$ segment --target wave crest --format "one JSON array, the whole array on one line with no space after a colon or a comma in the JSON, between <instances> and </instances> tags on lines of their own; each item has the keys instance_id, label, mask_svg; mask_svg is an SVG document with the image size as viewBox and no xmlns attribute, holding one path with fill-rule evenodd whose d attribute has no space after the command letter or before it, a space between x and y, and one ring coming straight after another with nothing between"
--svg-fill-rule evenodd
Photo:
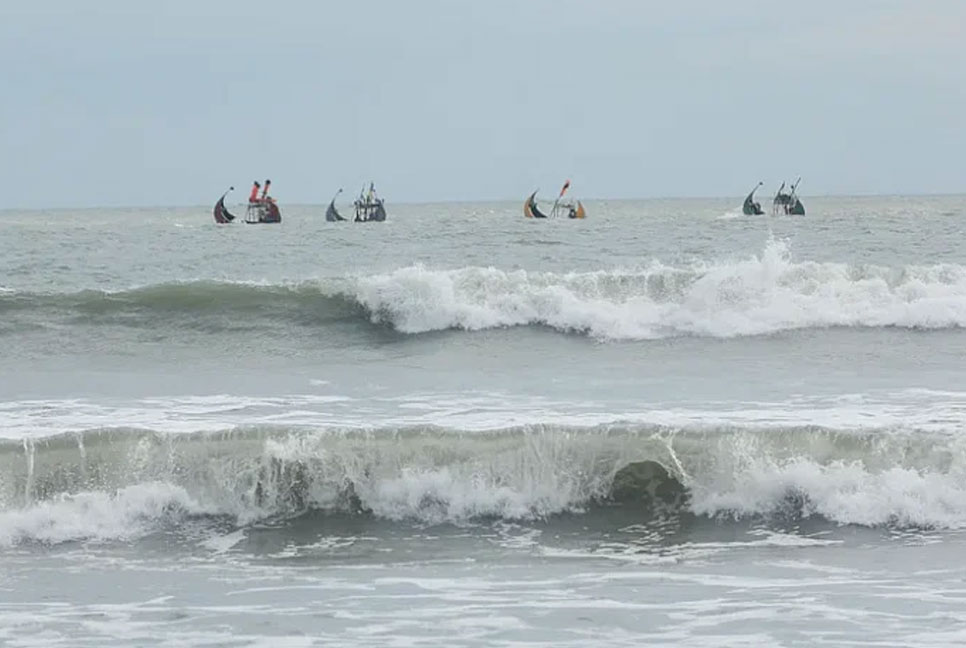
<instances>
[{"instance_id":1,"label":"wave crest","mask_svg":"<svg viewBox=\"0 0 966 648\"><path fill-rule=\"evenodd\" d=\"M966 449L960 440L919 431L872 430L861 432L815 428L676 428L628 424L587 427L536 425L485 432L425 427L375 430L321 430L253 428L211 433L171 434L142 430L111 429L0 444L0 543L120 537L140 534L154 522L188 514L227 515L242 524L269 517L299 515L308 511L363 513L391 520L412 520L432 524L490 517L513 519L540 518L615 501L645 508L666 504L699 515L740 517L787 513L791 501L796 515L816 515L843 524L966 527Z\"/></svg>"},{"instance_id":2,"label":"wave crest","mask_svg":"<svg viewBox=\"0 0 966 648\"><path fill-rule=\"evenodd\" d=\"M382 274L323 279L287 285L266 285L204 281L155 285L119 292L86 291L68 295L45 295L8 292L0 294L0 332L14 333L60 319L68 324L114 324L160 330L159 323L213 332L257 328L273 332L279 322L308 327L323 327L345 321L384 323L405 335L454 329L470 331L503 327L542 326L565 332L576 332L604 340L645 340L687 335L721 337L751 336L812 327L895 327L933 329L966 327L966 267L952 264L895 268L793 261L785 243L771 241L760 255L741 260L715 263L700 262L674 267L655 262L642 269L560 273L473 267L444 270L413 266Z\"/></svg>"},{"instance_id":3,"label":"wave crest","mask_svg":"<svg viewBox=\"0 0 966 648\"><path fill-rule=\"evenodd\" d=\"M435 271L415 266L358 281L353 296L378 321L387 322L406 334L457 328L468 330L541 324L561 331L582 332L601 339L638 340L687 335L730 337L766 334L802 328L840 326L875 327L889 326L934 329L966 326L966 268L957 265L913 266L898 269L830 263L793 262L785 243L771 242L761 255L737 262L670 267L655 262L643 270L555 274L481 268Z\"/></svg>"}]
</instances>

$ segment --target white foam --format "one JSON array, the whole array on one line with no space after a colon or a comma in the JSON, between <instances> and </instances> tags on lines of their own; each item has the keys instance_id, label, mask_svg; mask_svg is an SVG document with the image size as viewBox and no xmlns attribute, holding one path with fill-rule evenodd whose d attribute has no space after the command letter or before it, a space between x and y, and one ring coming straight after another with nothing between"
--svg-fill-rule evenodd
<instances>
[{"instance_id":1,"label":"white foam","mask_svg":"<svg viewBox=\"0 0 966 648\"><path fill-rule=\"evenodd\" d=\"M630 463L648 460L661 462L691 490L694 513L753 515L785 510L790 495L800 499L803 515L817 514L838 522L873 526L888 523L955 528L966 526L966 441L957 436L893 431L705 427L658 430L626 424L622 426L580 429L540 426L510 434L486 435L438 434L394 439L322 438L298 437L271 443L270 455L286 462L298 462L313 474L325 474L332 488L350 482L363 506L388 519L414 518L430 523L464 520L480 516L525 519L581 509L594 499L606 495L617 471ZM331 502L335 496L314 490L316 501Z\"/></svg>"},{"instance_id":2,"label":"white foam","mask_svg":"<svg viewBox=\"0 0 966 648\"><path fill-rule=\"evenodd\" d=\"M889 524L966 528L966 472L961 467L951 472L945 472L897 466L882 471L872 470L861 461L820 463L805 457L777 463L764 458L729 478L723 475L696 477L692 509L699 514L731 513L741 515L768 513L781 509L789 496L800 497L803 515L819 515L839 523L871 526ZM702 484L703 479L718 483Z\"/></svg>"},{"instance_id":3,"label":"white foam","mask_svg":"<svg viewBox=\"0 0 966 648\"><path fill-rule=\"evenodd\" d=\"M102 541L131 539L148 532L158 520L187 513L199 513L201 509L183 488L162 483L142 483L123 488L114 493L93 492L59 496L52 500L40 502L24 509L0 511L0 546L9 546L26 540L53 544L71 541Z\"/></svg>"},{"instance_id":4,"label":"white foam","mask_svg":"<svg viewBox=\"0 0 966 648\"><path fill-rule=\"evenodd\" d=\"M272 425L323 427L400 427L428 425L471 431L482 431L526 424L545 424L590 426L624 423L633 423L695 428L733 425L749 428L811 425L837 429L903 428L955 433L966 412L966 392L901 389L825 396L801 397L778 401L698 402L682 403L557 399L504 392L467 392L429 391L382 398L367 397L364 408L357 397L316 394L293 394L282 397L227 395L203 397L183 396L126 400L68 399L21 400L0 403L0 439L25 439L116 427L121 421L126 428L152 429L172 434Z\"/></svg>"},{"instance_id":5,"label":"white foam","mask_svg":"<svg viewBox=\"0 0 966 648\"><path fill-rule=\"evenodd\" d=\"M239 529L232 532L225 534L220 533L211 535L199 544L215 553L225 553L246 539L248 532L244 529Z\"/></svg>"},{"instance_id":6,"label":"white foam","mask_svg":"<svg viewBox=\"0 0 966 648\"><path fill-rule=\"evenodd\" d=\"M349 294L369 310L374 320L390 322L399 332L417 333L455 328L470 330L529 325L546 325L562 331L581 331L602 339L639 340L685 335L728 337L757 335L811 327L900 327L934 329L966 326L966 267L950 264L896 268L793 261L786 243L771 240L759 256L714 264L700 263L674 268L656 262L641 270L557 274L474 267L438 271L420 266L401 268L389 273L355 278Z\"/></svg>"},{"instance_id":7,"label":"white foam","mask_svg":"<svg viewBox=\"0 0 966 648\"><path fill-rule=\"evenodd\" d=\"M417 407L408 418L393 418L380 427L360 421L329 426L325 418L304 410L305 398L275 399L258 421L286 421L285 425L232 430L236 401L229 397L202 399L160 399L134 419L157 422L156 432L91 428L91 432L47 441L28 432L29 421L43 422L45 435L58 425L59 407L67 425L79 409L83 422L116 420L119 410L109 407L92 419L88 401L6 403L0 406L0 418L26 434L4 446L0 484L0 543L125 537L151 527L151 521L183 511L205 511L232 516L242 523L306 508L341 509L354 500L384 519L417 519L429 523L467 520L479 516L524 519L580 510L609 492L615 473L630 463L649 460L661 463L691 491L694 512L710 515L760 515L799 505L802 512L844 523L966 527L966 440L963 415L966 393L907 390L895 393L855 394L773 403L727 403L716 409L659 409L604 415L590 403L586 411L567 409L540 399L529 411L515 402L502 404L513 421L500 429L459 425L466 395L451 402L425 395L411 405L434 401L442 412ZM229 423L219 434L181 434L217 427L216 422ZM104 491L68 496L56 494L86 489ZM182 409L175 425L165 418ZM474 409L491 401L478 395Z\"/></svg>"}]
</instances>

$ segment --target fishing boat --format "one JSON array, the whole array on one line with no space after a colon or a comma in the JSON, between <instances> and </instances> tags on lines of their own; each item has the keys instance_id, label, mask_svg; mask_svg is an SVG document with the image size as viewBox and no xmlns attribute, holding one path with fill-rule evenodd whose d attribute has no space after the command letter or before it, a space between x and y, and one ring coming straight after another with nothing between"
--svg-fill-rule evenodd
<instances>
[{"instance_id":1,"label":"fishing boat","mask_svg":"<svg viewBox=\"0 0 966 648\"><path fill-rule=\"evenodd\" d=\"M326 221L333 222L346 221L346 219L340 215L335 206L335 200L342 192L341 187L330 202L326 211Z\"/></svg>"},{"instance_id":2,"label":"fishing boat","mask_svg":"<svg viewBox=\"0 0 966 648\"><path fill-rule=\"evenodd\" d=\"M758 202L754 201L754 193L764 184L760 181L753 190L747 196L743 204L742 210L744 215L761 215L765 213Z\"/></svg>"},{"instance_id":3,"label":"fishing boat","mask_svg":"<svg viewBox=\"0 0 966 648\"><path fill-rule=\"evenodd\" d=\"M533 192L526 200L524 204L524 217L540 219L563 217L565 216L570 219L584 219L586 216L586 210L582 204L578 199L576 202L563 200L564 194L570 186L570 182L568 179L564 184L548 215L540 211L537 203L536 196L539 190Z\"/></svg>"},{"instance_id":4,"label":"fishing boat","mask_svg":"<svg viewBox=\"0 0 966 648\"><path fill-rule=\"evenodd\" d=\"M246 211L244 222L248 224L257 224L280 223L281 219L280 211L276 203L273 199L268 198L266 199L261 199L255 202L249 202Z\"/></svg>"},{"instance_id":5,"label":"fishing boat","mask_svg":"<svg viewBox=\"0 0 966 648\"><path fill-rule=\"evenodd\" d=\"M786 215L805 215L805 209L803 204L796 194L797 188L802 178L799 177L794 184L790 186L788 194L782 192L786 185L785 181L782 183L773 201L773 213L778 214L782 213Z\"/></svg>"},{"instance_id":6,"label":"fishing boat","mask_svg":"<svg viewBox=\"0 0 966 648\"><path fill-rule=\"evenodd\" d=\"M267 195L267 191L263 193L261 198L256 197L257 184L252 191L252 196L249 200L243 222L250 224L273 223L281 223L280 211L275 200ZM213 209L214 221L219 224L226 224L234 222L236 218L225 205L225 197L235 188L231 187L218 200Z\"/></svg>"},{"instance_id":7,"label":"fishing boat","mask_svg":"<svg viewBox=\"0 0 966 648\"><path fill-rule=\"evenodd\" d=\"M213 209L213 214L215 222L219 224L227 224L232 222L236 217L232 214L231 214L224 204L224 200L228 193L234 189L232 186L219 199L216 203Z\"/></svg>"},{"instance_id":8,"label":"fishing boat","mask_svg":"<svg viewBox=\"0 0 966 648\"><path fill-rule=\"evenodd\" d=\"M364 188L360 193L359 198L354 202L355 212L354 222L382 222L386 220L386 213L383 199L378 198L374 189L374 184L371 182L367 193Z\"/></svg>"}]
</instances>

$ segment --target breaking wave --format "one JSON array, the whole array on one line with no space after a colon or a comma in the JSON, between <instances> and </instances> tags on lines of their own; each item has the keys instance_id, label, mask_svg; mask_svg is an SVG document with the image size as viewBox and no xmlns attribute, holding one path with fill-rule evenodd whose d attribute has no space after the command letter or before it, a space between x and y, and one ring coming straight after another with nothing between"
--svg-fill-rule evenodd
<instances>
[{"instance_id":1,"label":"breaking wave","mask_svg":"<svg viewBox=\"0 0 966 648\"><path fill-rule=\"evenodd\" d=\"M117 292L86 291L67 295L0 293L1 334L58 320L73 324L115 324L158 329L158 323L214 331L268 327L281 320L296 325L317 327L347 320L387 325L401 333L414 334L452 329L471 330L535 325L612 340L642 340L681 336L738 337L817 327L899 327L915 329L966 328L966 267L954 264L891 267L793 261L784 242L771 241L760 255L732 262L698 262L678 268L655 262L641 269L559 273L475 267L441 270L412 266L369 276L350 276L284 285L267 285L203 281L157 285Z\"/></svg>"},{"instance_id":2,"label":"breaking wave","mask_svg":"<svg viewBox=\"0 0 966 648\"><path fill-rule=\"evenodd\" d=\"M776 515L815 516L840 524L958 528L966 526L966 447L961 439L942 433L878 429L859 432L812 427L777 428L709 427L677 428L639 424L588 426L531 425L484 432L430 427L325 430L270 427L178 434L129 429L101 429L37 439L0 442L0 546L31 542L127 539L194 516L223 516L239 524L318 511L433 524L486 518L531 519L618 503L648 511L662 505L687 514L737 518Z\"/></svg>"}]
</instances>

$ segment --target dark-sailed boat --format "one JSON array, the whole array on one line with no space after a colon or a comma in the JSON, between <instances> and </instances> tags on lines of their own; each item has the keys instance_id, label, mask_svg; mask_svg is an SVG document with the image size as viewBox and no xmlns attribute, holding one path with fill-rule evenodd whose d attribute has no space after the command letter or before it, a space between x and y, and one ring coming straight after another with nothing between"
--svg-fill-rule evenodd
<instances>
[{"instance_id":1,"label":"dark-sailed boat","mask_svg":"<svg viewBox=\"0 0 966 648\"><path fill-rule=\"evenodd\" d=\"M228 211L224 204L225 198L229 192L233 190L231 186L219 199L216 203L213 209L213 215L216 223L221 224L231 223L236 217Z\"/></svg>"},{"instance_id":2,"label":"dark-sailed boat","mask_svg":"<svg viewBox=\"0 0 966 648\"><path fill-rule=\"evenodd\" d=\"M764 212L759 203L754 201L754 193L764 184L760 181L753 190L747 196L743 204L742 210L744 215L762 215Z\"/></svg>"},{"instance_id":3,"label":"dark-sailed boat","mask_svg":"<svg viewBox=\"0 0 966 648\"><path fill-rule=\"evenodd\" d=\"M377 197L374 188L374 184L370 182L369 192L361 191L358 199L354 202L355 212L354 222L382 222L386 220L386 213L383 199Z\"/></svg>"},{"instance_id":4,"label":"dark-sailed boat","mask_svg":"<svg viewBox=\"0 0 966 648\"><path fill-rule=\"evenodd\" d=\"M562 202L562 198L570 185L570 181L568 179L564 184L557 199L552 206L549 216L543 213L539 210L535 196L537 191L533 192L526 200L524 206L524 217L541 219L561 217L565 214L568 219L582 219L586 217L586 210L580 201L572 202Z\"/></svg>"},{"instance_id":5,"label":"dark-sailed boat","mask_svg":"<svg viewBox=\"0 0 966 648\"><path fill-rule=\"evenodd\" d=\"M330 202L326 211L326 221L333 222L346 221L346 219L339 214L334 204L335 200L341 193L342 189L340 188L339 190Z\"/></svg>"},{"instance_id":6,"label":"dark-sailed boat","mask_svg":"<svg viewBox=\"0 0 966 648\"><path fill-rule=\"evenodd\" d=\"M803 204L796 194L797 188L801 180L800 176L791 187L788 193L782 193L786 183L782 183L773 201L773 214L783 213L786 215L805 215L805 209Z\"/></svg>"}]
</instances>

